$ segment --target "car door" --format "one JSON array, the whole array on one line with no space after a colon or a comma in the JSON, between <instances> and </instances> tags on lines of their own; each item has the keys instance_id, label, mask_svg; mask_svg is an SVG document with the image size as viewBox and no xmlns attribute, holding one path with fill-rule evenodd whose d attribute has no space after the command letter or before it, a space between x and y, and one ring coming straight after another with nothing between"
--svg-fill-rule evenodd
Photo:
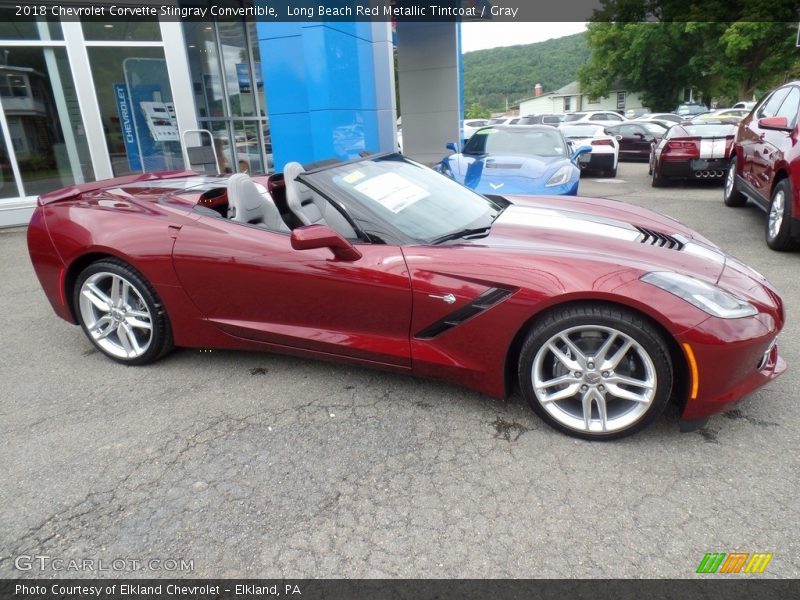
<instances>
[{"instance_id":1,"label":"car door","mask_svg":"<svg viewBox=\"0 0 800 600\"><path fill-rule=\"evenodd\" d=\"M628 158L637 157L641 151L641 134L636 125L620 125L607 130L614 135L619 143L619 153L621 157ZM646 151L649 153L649 144ZM639 137L636 136L639 132Z\"/></svg>"},{"instance_id":2,"label":"car door","mask_svg":"<svg viewBox=\"0 0 800 600\"><path fill-rule=\"evenodd\" d=\"M352 262L336 259L329 249L294 250L288 235L223 219L205 216L191 224L183 226L177 234L173 252L173 263L181 284L195 305L212 324L230 335L280 346L407 367L411 364L409 336L412 300L410 278L399 246L362 243L356 244L363 257Z\"/></svg>"},{"instance_id":3,"label":"car door","mask_svg":"<svg viewBox=\"0 0 800 600\"><path fill-rule=\"evenodd\" d=\"M764 103L745 120L740 128L739 140L744 162L742 169L742 176L761 197L764 202L768 202L769 196L769 188L764 191L764 178L767 167L767 158L771 151L765 143L766 130L759 127L758 123L759 119L775 115L791 89L787 86L775 90Z\"/></svg>"},{"instance_id":4,"label":"car door","mask_svg":"<svg viewBox=\"0 0 800 600\"><path fill-rule=\"evenodd\" d=\"M796 141L792 141L792 132L788 131L772 129L762 129L762 137L758 146L760 150L760 161L754 161L754 168L758 165L758 170L753 173L754 180L757 180L762 195L766 198L770 198L776 172L776 164L781 162L788 151ZM795 86L790 86L789 91L773 116L786 118L788 128L793 129L797 123L800 106L800 89Z\"/></svg>"}]
</instances>

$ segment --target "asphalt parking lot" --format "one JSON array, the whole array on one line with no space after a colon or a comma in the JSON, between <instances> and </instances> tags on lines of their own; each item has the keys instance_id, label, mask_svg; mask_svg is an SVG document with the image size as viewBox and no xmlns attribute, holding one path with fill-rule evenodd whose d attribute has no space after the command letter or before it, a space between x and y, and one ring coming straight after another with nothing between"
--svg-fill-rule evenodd
<instances>
[{"instance_id":1,"label":"asphalt parking lot","mask_svg":"<svg viewBox=\"0 0 800 600\"><path fill-rule=\"evenodd\" d=\"M676 411L669 409L651 429L613 444L577 441L547 428L516 393L507 404L449 385L363 369L266 354L178 350L152 367L123 367L103 358L81 332L55 317L32 271L22 230L0 232L0 445L0 577L37 576L351 577L692 577L705 552L774 552L764 577L800 577L798 434L800 255L770 252L763 240L764 216L757 208L731 209L723 206L720 186L693 184L651 189L646 164L621 163L616 180L583 179L580 195L611 197L664 212L690 225L767 276L783 293L789 319L779 344L790 371L696 433L679 434ZM142 570L96 571L17 570L18 556L45 556L61 559L193 561L193 571Z\"/></svg>"}]
</instances>

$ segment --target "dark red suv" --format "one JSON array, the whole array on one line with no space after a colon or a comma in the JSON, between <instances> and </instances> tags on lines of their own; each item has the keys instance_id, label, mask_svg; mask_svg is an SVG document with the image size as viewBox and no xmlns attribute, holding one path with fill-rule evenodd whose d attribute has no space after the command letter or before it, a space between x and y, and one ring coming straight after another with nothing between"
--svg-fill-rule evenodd
<instances>
[{"instance_id":1,"label":"dark red suv","mask_svg":"<svg viewBox=\"0 0 800 600\"><path fill-rule=\"evenodd\" d=\"M775 250L790 250L800 246L800 128L797 120L800 109L800 80L778 87L762 100L740 124L736 135L724 186L724 201L727 206L737 207L744 206L749 198L767 212L766 237L767 246Z\"/></svg>"}]
</instances>

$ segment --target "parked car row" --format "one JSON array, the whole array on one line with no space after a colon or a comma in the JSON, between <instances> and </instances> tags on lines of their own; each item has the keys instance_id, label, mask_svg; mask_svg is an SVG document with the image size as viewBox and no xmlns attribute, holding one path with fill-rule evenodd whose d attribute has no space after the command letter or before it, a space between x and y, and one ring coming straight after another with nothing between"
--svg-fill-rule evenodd
<instances>
[{"instance_id":1,"label":"parked car row","mask_svg":"<svg viewBox=\"0 0 800 600\"><path fill-rule=\"evenodd\" d=\"M577 194L580 171L615 177L619 160L648 160L652 186L661 187L676 179L722 181L726 206L741 207L751 201L766 212L765 237L767 245L774 250L790 250L800 246L800 80L778 87L758 103L740 102L729 108L710 110L699 102L679 105L674 113L630 113L636 118L630 119L611 111L581 111L564 115L553 113L487 120L460 152L455 144L447 146L454 152L438 165L437 169L473 189L487 193L542 194Z\"/></svg>"}]
</instances>

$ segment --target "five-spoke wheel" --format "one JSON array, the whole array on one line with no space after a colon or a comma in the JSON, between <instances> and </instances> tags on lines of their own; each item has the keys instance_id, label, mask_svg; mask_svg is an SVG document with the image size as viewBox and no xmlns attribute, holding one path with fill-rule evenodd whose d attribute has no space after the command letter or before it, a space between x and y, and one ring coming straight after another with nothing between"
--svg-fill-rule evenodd
<instances>
[{"instance_id":1,"label":"five-spoke wheel","mask_svg":"<svg viewBox=\"0 0 800 600\"><path fill-rule=\"evenodd\" d=\"M166 315L153 290L140 274L121 261L110 259L93 263L81 273L76 284L74 303L79 320L87 336L104 353L117 361L129 364L142 364L158 358L172 346L171 333Z\"/></svg>"},{"instance_id":2,"label":"five-spoke wheel","mask_svg":"<svg viewBox=\"0 0 800 600\"><path fill-rule=\"evenodd\" d=\"M533 328L522 350L519 366L520 383L523 391L537 413L553 427L575 436L591 439L613 439L634 433L652 421L664 409L672 384L672 369L668 351L660 335L651 324L636 315L625 310L606 306L594 307L580 305L557 310Z\"/></svg>"},{"instance_id":3,"label":"five-spoke wheel","mask_svg":"<svg viewBox=\"0 0 800 600\"><path fill-rule=\"evenodd\" d=\"M788 179L783 179L776 184L773 190L769 208L766 226L766 243L771 249L781 251L793 250L797 248L799 242L792 237L791 227L792 215L790 197L791 199L791 186Z\"/></svg>"},{"instance_id":4,"label":"five-spoke wheel","mask_svg":"<svg viewBox=\"0 0 800 600\"><path fill-rule=\"evenodd\" d=\"M723 189L724 196L723 197L725 205L732 207L741 207L747 205L747 198L738 188L736 177L738 168L737 157L734 155L731 159L726 174Z\"/></svg>"}]
</instances>

